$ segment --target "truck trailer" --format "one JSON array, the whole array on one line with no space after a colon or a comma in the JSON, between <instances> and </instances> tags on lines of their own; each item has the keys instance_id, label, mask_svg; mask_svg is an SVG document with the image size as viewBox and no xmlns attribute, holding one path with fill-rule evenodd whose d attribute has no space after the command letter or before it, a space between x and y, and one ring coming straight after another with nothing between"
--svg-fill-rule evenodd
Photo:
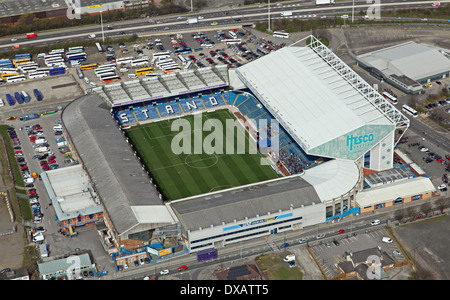
<instances>
[{"instance_id":1,"label":"truck trailer","mask_svg":"<svg viewBox=\"0 0 450 300\"><path fill-rule=\"evenodd\" d=\"M333 0L316 0L316 5L330 4L334 4L336 2Z\"/></svg>"},{"instance_id":2,"label":"truck trailer","mask_svg":"<svg viewBox=\"0 0 450 300\"><path fill-rule=\"evenodd\" d=\"M292 11L284 11L286 12L282 12L281 15L282 17L291 16L292 16Z\"/></svg>"},{"instance_id":3,"label":"truck trailer","mask_svg":"<svg viewBox=\"0 0 450 300\"><path fill-rule=\"evenodd\" d=\"M190 18L186 20L186 24L193 24L198 23L198 18Z\"/></svg>"}]
</instances>

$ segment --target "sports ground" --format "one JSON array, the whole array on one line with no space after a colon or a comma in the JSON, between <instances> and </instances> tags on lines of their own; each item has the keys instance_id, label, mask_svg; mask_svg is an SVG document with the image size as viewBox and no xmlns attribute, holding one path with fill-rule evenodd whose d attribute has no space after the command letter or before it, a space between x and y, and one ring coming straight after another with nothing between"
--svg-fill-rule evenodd
<instances>
[{"instance_id":1,"label":"sports ground","mask_svg":"<svg viewBox=\"0 0 450 300\"><path fill-rule=\"evenodd\" d=\"M191 143L191 149L190 153L175 154L172 148L172 140L180 135L180 131L172 131L172 124L177 118L150 123L133 127L126 132L128 136L146 167L150 172L159 189L163 195L164 199L171 200L179 199L229 188L276 178L280 176L268 165L261 165L262 154L249 151L249 136L242 126L235 131L240 130L245 133L245 147L246 151L242 154L238 154L239 145L242 141L236 133L234 137L234 151L226 151L226 133L223 134L223 149L212 154L208 154L203 151L199 154L194 154L194 139L197 143L194 132L194 115L181 118L188 121L190 125ZM207 119L219 120L225 130L227 119L235 120L234 115L226 109L201 114L203 124ZM210 135L211 131L201 130L202 142Z\"/></svg>"}]
</instances>

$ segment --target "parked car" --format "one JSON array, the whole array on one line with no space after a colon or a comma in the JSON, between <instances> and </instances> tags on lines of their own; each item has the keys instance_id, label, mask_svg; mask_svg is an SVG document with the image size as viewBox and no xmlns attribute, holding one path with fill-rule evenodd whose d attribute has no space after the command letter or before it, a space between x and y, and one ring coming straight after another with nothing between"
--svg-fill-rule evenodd
<instances>
[{"instance_id":1,"label":"parked car","mask_svg":"<svg viewBox=\"0 0 450 300\"><path fill-rule=\"evenodd\" d=\"M339 234L343 233L346 231L343 229L341 229L336 232Z\"/></svg>"}]
</instances>

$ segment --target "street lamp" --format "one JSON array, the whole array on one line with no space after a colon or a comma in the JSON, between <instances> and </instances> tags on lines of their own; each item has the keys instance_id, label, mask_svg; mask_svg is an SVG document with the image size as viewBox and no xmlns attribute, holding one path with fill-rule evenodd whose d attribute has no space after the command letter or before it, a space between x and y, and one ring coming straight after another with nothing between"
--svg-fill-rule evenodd
<instances>
[{"instance_id":1,"label":"street lamp","mask_svg":"<svg viewBox=\"0 0 450 300\"><path fill-rule=\"evenodd\" d=\"M268 0L268 31L272 30L270 28L270 0Z\"/></svg>"},{"instance_id":2,"label":"street lamp","mask_svg":"<svg viewBox=\"0 0 450 300\"><path fill-rule=\"evenodd\" d=\"M102 9L100 12L101 21L102 35L103 43L105 39L104 36L103 22L102 17Z\"/></svg>"}]
</instances>

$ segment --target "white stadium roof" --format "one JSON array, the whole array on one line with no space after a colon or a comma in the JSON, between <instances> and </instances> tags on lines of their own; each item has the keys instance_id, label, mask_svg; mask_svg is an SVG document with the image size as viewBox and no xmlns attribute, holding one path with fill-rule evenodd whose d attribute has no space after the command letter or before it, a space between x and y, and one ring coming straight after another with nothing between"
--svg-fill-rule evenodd
<instances>
[{"instance_id":1,"label":"white stadium roof","mask_svg":"<svg viewBox=\"0 0 450 300\"><path fill-rule=\"evenodd\" d=\"M346 135L355 134L356 136L366 134L371 130L379 131L379 135L375 137L374 142L378 141L394 130L399 117L405 121L407 120L394 106L389 103L330 51L324 47L330 53L321 53L312 47L297 46L297 43L287 47L283 48L238 68L237 73L239 77L265 105L307 153L333 157L333 154L342 153L341 158L354 159L362 155L367 149L350 157L346 157L346 148L336 151L337 141L335 145L324 146L331 141L339 139L340 144L346 143ZM331 153L327 156L324 152ZM383 110L379 107L381 103Z\"/></svg>"}]
</instances>

